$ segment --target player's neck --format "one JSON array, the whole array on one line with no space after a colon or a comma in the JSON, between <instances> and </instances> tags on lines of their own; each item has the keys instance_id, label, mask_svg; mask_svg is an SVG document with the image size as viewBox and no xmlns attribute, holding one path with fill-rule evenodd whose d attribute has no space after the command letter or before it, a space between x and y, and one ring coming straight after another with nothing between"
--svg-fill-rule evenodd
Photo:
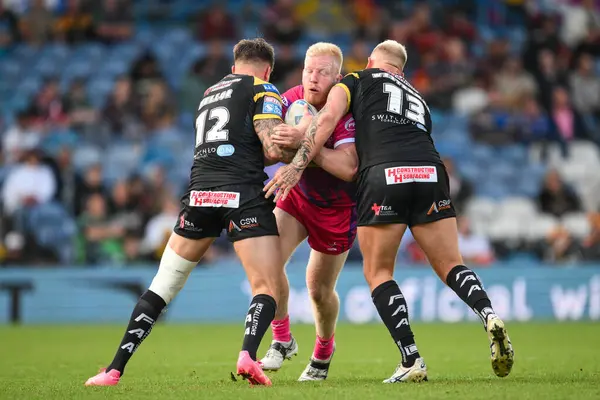
<instances>
[{"instance_id":1,"label":"player's neck","mask_svg":"<svg viewBox=\"0 0 600 400\"><path fill-rule=\"evenodd\" d=\"M393 74L403 76L404 74L402 70L390 64L386 63L379 63L373 65L372 68L380 69Z\"/></svg>"},{"instance_id":2,"label":"player's neck","mask_svg":"<svg viewBox=\"0 0 600 400\"><path fill-rule=\"evenodd\" d=\"M235 71L233 73L237 75L245 75L252 76L258 78L262 80L266 80L264 76L264 70L261 69L250 65L240 65L235 67Z\"/></svg>"}]
</instances>

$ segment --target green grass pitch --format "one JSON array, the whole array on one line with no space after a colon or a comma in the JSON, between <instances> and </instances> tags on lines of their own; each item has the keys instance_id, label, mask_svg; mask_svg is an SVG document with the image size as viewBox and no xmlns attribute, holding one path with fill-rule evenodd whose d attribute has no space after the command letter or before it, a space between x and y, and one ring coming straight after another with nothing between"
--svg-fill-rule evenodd
<instances>
[{"instance_id":1,"label":"green grass pitch","mask_svg":"<svg viewBox=\"0 0 600 400\"><path fill-rule=\"evenodd\" d=\"M0 326L0 399L77 399L81 398L174 399L313 399L322 397L328 399L444 399L449 398L472 399L600 399L600 323L509 323L508 328L516 352L515 367L508 378L496 378L490 366L487 337L479 324L417 324L413 326L419 348L428 365L429 383L385 385L380 382L392 373L398 361L399 354L383 325L340 325L336 335L337 349L328 380L324 382L296 382L297 378L305 366L314 342L314 331L311 325L296 325L291 327L300 345L300 354L291 361L287 361L281 371L269 374L273 382L273 388L249 387L246 381L232 382L230 372L234 370L243 331L242 325L158 325L137 351L118 387L84 387L85 380L110 361L123 332L123 326L34 326L16 327ZM259 355L264 354L270 340L268 332Z\"/></svg>"}]
</instances>

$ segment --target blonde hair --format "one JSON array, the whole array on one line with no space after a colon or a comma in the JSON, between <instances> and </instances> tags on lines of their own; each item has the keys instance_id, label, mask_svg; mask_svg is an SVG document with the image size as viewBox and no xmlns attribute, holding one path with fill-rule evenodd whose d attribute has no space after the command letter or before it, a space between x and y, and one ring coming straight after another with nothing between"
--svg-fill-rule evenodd
<instances>
[{"instance_id":1,"label":"blonde hair","mask_svg":"<svg viewBox=\"0 0 600 400\"><path fill-rule=\"evenodd\" d=\"M398 67L402 70L406 64L407 58L407 52L405 46L398 42L394 40L386 40L386 41L379 43L375 48L372 53L373 55L377 52L383 55L381 61L385 61L393 65ZM376 59L377 57L370 56Z\"/></svg>"},{"instance_id":2,"label":"blonde hair","mask_svg":"<svg viewBox=\"0 0 600 400\"><path fill-rule=\"evenodd\" d=\"M324 42L319 42L312 45L307 49L306 53L306 57L323 56L321 55L330 56L334 58L337 69L338 74L341 73L341 69L343 62L343 55L341 49L336 45L332 43Z\"/></svg>"}]
</instances>

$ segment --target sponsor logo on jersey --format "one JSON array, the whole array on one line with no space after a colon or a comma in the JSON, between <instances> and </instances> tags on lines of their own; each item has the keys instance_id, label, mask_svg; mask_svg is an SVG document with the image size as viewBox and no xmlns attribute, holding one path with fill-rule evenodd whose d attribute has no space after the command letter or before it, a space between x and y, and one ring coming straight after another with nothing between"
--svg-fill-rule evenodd
<instances>
[{"instance_id":1,"label":"sponsor logo on jersey","mask_svg":"<svg viewBox=\"0 0 600 400\"><path fill-rule=\"evenodd\" d=\"M235 147L229 144L225 144L218 146L216 151L218 156L223 157L225 157L233 155L235 151Z\"/></svg>"},{"instance_id":2,"label":"sponsor logo on jersey","mask_svg":"<svg viewBox=\"0 0 600 400\"><path fill-rule=\"evenodd\" d=\"M355 121L352 117L348 119L345 124L345 129L348 131L355 131Z\"/></svg>"},{"instance_id":3,"label":"sponsor logo on jersey","mask_svg":"<svg viewBox=\"0 0 600 400\"><path fill-rule=\"evenodd\" d=\"M401 166L397 167L385 168L385 176L387 185L399 184L417 182L437 182L437 169L433 166Z\"/></svg>"},{"instance_id":4,"label":"sponsor logo on jersey","mask_svg":"<svg viewBox=\"0 0 600 400\"><path fill-rule=\"evenodd\" d=\"M279 93L278 89L272 84L268 83L267 84L263 84L265 91L269 92L273 92L279 94Z\"/></svg>"},{"instance_id":5,"label":"sponsor logo on jersey","mask_svg":"<svg viewBox=\"0 0 600 400\"><path fill-rule=\"evenodd\" d=\"M235 208L239 208L240 193L236 192L210 191L191 191L189 202L189 206L194 207L214 207Z\"/></svg>"},{"instance_id":6,"label":"sponsor logo on jersey","mask_svg":"<svg viewBox=\"0 0 600 400\"><path fill-rule=\"evenodd\" d=\"M289 107L289 102L287 98L286 97L282 97L282 102L285 107Z\"/></svg>"},{"instance_id":7,"label":"sponsor logo on jersey","mask_svg":"<svg viewBox=\"0 0 600 400\"><path fill-rule=\"evenodd\" d=\"M276 99L272 99L276 101L275 102L269 101L267 101L267 99L271 99L271 97L265 97L263 104L262 114L273 114L282 117L283 113L281 103Z\"/></svg>"}]
</instances>

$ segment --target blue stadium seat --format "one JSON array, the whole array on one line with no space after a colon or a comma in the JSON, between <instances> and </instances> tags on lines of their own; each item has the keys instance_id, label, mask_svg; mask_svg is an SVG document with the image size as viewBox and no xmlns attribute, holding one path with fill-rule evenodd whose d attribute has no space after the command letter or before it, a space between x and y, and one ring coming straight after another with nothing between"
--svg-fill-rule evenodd
<instances>
[{"instance_id":1,"label":"blue stadium seat","mask_svg":"<svg viewBox=\"0 0 600 400\"><path fill-rule=\"evenodd\" d=\"M504 160L512 163L515 165L523 165L527 163L528 159L528 152L526 148L522 145L517 144L515 145L504 146L497 149L498 156Z\"/></svg>"},{"instance_id":2,"label":"blue stadium seat","mask_svg":"<svg viewBox=\"0 0 600 400\"><path fill-rule=\"evenodd\" d=\"M101 150L97 146L87 145L80 145L75 148L72 158L73 165L78 171L82 171L94 164L100 163L102 160L103 154Z\"/></svg>"},{"instance_id":3,"label":"blue stadium seat","mask_svg":"<svg viewBox=\"0 0 600 400\"><path fill-rule=\"evenodd\" d=\"M33 207L26 215L26 229L34 238L36 243L42 247L53 251L58 257L60 262L65 265L71 264L74 260L74 239L77 232L77 227L74 220L60 203L53 202Z\"/></svg>"},{"instance_id":4,"label":"blue stadium seat","mask_svg":"<svg viewBox=\"0 0 600 400\"><path fill-rule=\"evenodd\" d=\"M112 91L114 84L114 79L106 77L102 78L97 78L89 82L87 88L92 105L99 108L103 107L106 101L108 94Z\"/></svg>"}]
</instances>

